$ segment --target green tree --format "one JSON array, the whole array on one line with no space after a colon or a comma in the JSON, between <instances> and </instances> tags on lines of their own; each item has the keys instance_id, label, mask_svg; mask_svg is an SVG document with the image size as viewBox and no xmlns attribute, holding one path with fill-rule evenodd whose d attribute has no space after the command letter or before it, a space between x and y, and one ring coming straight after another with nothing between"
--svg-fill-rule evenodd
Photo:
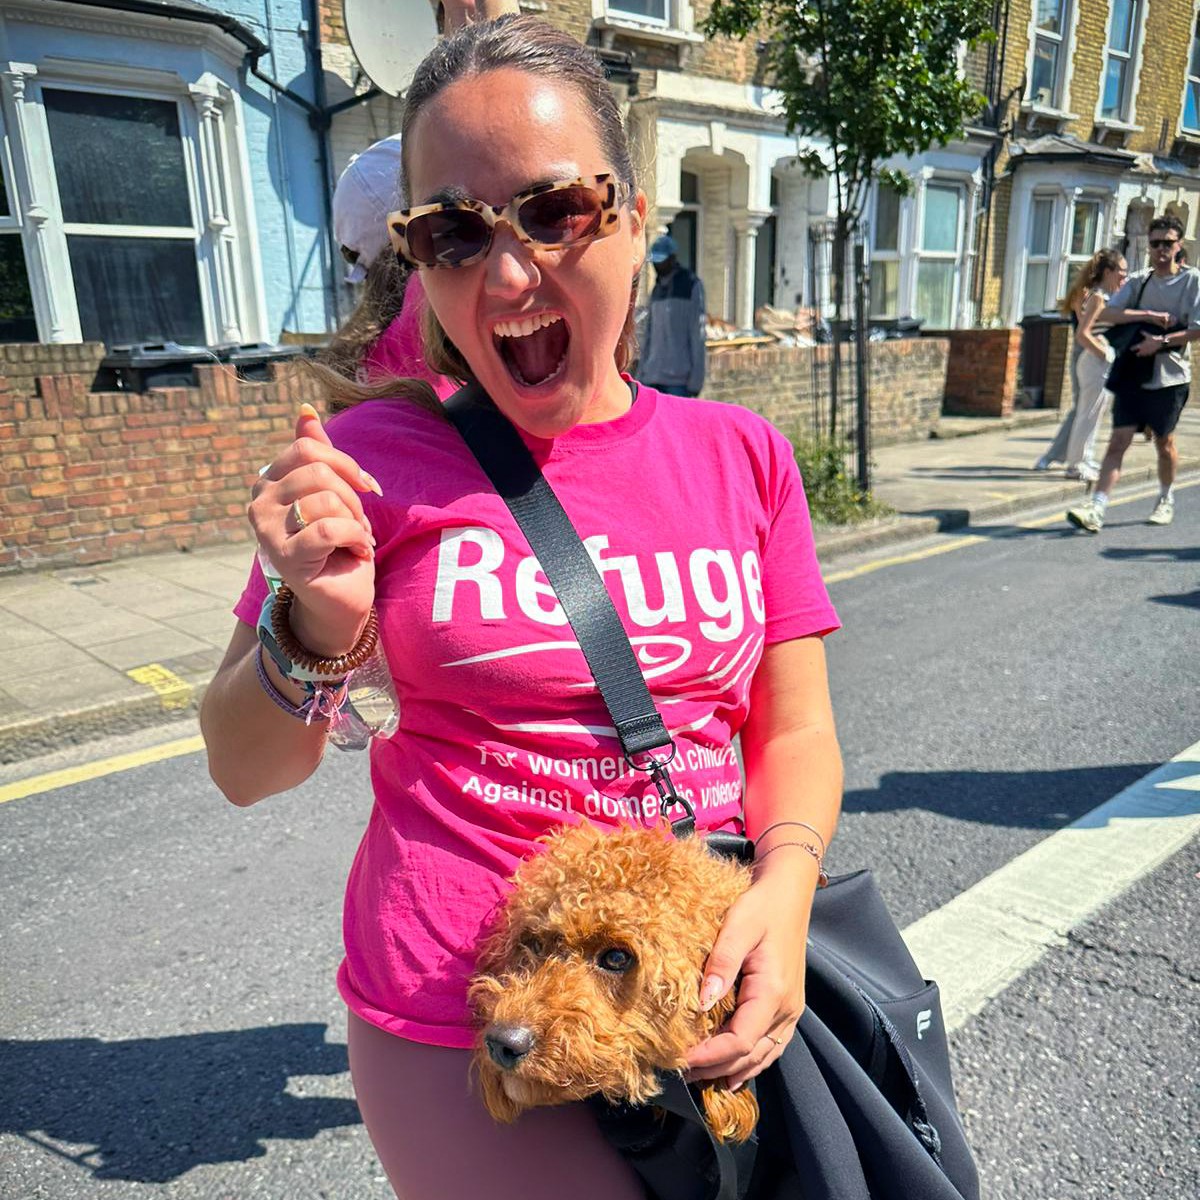
<instances>
[{"instance_id":1,"label":"green tree","mask_svg":"<svg viewBox=\"0 0 1200 1200\"><path fill-rule=\"evenodd\" d=\"M765 82L781 92L788 131L824 141L829 149L801 151L799 161L811 176L831 175L835 189L834 273L836 317L840 322L845 298L845 270L847 241L861 222L872 182L877 178L905 193L910 183L902 173L882 169L881 163L896 155L914 155L963 135L965 124L983 109L986 98L959 74L959 47L992 38L993 0L715 0L704 27L708 35L754 36L764 44Z\"/></svg>"}]
</instances>

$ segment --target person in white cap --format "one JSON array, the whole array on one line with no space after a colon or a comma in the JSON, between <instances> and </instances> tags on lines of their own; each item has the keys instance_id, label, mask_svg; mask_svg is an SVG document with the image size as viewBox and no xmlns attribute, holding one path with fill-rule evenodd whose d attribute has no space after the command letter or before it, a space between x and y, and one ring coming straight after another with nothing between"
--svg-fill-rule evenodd
<instances>
[{"instance_id":1,"label":"person in white cap","mask_svg":"<svg viewBox=\"0 0 1200 1200\"><path fill-rule=\"evenodd\" d=\"M414 378L428 381L441 398L453 391L453 385L426 366L421 337L421 316L426 306L419 276L402 265L391 249L385 217L399 202L400 135L394 135L376 142L351 159L339 178L333 197L334 234L347 265L346 282L363 285L358 305L317 359L334 374L322 376L329 393L329 410L336 413L356 396L358 387L375 388L395 378Z\"/></svg>"},{"instance_id":2,"label":"person in white cap","mask_svg":"<svg viewBox=\"0 0 1200 1200\"><path fill-rule=\"evenodd\" d=\"M640 332L641 350L639 373L643 381L661 391L692 397L698 396L705 378L705 301L703 284L695 274L678 262L678 246L672 237L663 234L652 243L648 254L656 273L656 282L650 293Z\"/></svg>"}]
</instances>

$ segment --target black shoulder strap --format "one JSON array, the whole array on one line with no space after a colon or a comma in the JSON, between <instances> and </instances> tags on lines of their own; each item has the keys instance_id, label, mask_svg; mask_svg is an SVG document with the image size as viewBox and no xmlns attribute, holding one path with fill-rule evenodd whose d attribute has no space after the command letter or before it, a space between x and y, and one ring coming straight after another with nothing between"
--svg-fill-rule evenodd
<instances>
[{"instance_id":1,"label":"black shoulder strap","mask_svg":"<svg viewBox=\"0 0 1200 1200\"><path fill-rule=\"evenodd\" d=\"M445 410L525 534L561 604L613 720L624 753L640 770L656 762L665 766L674 750L672 738L653 702L627 636L593 560L519 434L477 384L468 384L446 400ZM691 818L690 808L670 788L663 801L682 805ZM677 835L692 831L674 824ZM650 772L662 794L664 784Z\"/></svg>"}]
</instances>

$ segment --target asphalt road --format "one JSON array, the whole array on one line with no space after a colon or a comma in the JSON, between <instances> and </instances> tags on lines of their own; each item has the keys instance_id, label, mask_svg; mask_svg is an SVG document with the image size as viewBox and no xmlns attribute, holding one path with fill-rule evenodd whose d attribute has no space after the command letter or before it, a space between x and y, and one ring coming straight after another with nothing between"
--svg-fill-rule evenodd
<instances>
[{"instance_id":1,"label":"asphalt road","mask_svg":"<svg viewBox=\"0 0 1200 1200\"><path fill-rule=\"evenodd\" d=\"M368 811L366 763L359 756L335 755L303 789L244 812L222 803L195 753L0 805L0 1196L7 1200L168 1197L174 1200L388 1199L347 1083L342 1007L335 991L341 886ZM848 770L845 812L831 866L874 868L902 926L933 909L1200 739L1195 643L1200 603L1200 487L1182 493L1176 525L1162 530L1140 524L1149 503L1117 507L1099 539L1048 527L997 526L966 545L949 535L888 566L869 558L834 563L832 593L846 628L829 642L832 681ZM1195 841L1079 927L952 1038L959 1092L990 1200L1064 1200L1115 1195L1190 1200L1200 1193L1196 1043L1200 1015ZM152 733L73 756L99 758L153 738Z\"/></svg>"}]
</instances>

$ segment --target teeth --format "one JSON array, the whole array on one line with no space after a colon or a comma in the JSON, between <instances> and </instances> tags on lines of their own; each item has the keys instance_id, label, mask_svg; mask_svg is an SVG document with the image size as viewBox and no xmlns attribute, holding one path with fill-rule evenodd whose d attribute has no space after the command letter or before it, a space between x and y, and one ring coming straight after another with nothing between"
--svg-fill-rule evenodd
<instances>
[{"instance_id":1,"label":"teeth","mask_svg":"<svg viewBox=\"0 0 1200 1200\"><path fill-rule=\"evenodd\" d=\"M537 330L559 322L562 318L556 315L548 314L541 314L531 317L497 322L493 328L493 333L499 337L514 338L528 336Z\"/></svg>"}]
</instances>

